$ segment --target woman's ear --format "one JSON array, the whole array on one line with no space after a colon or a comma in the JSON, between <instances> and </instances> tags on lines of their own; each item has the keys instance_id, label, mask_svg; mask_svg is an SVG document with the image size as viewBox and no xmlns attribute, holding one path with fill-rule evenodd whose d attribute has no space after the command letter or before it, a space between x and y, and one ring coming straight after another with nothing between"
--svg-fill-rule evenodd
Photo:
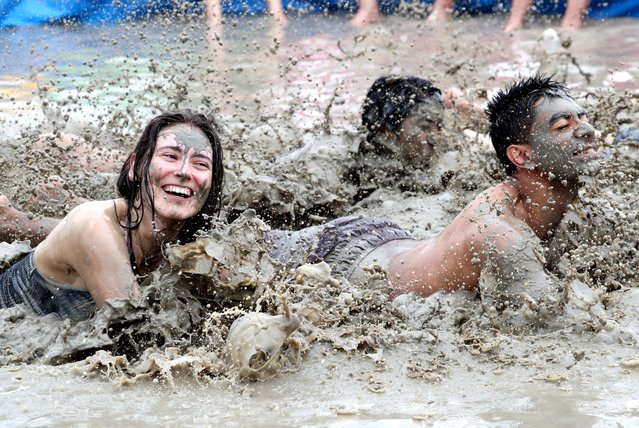
<instances>
[{"instance_id":1,"label":"woman's ear","mask_svg":"<svg viewBox=\"0 0 639 428\"><path fill-rule=\"evenodd\" d=\"M526 144L520 145L512 145L507 148L507 155L512 164L518 168L532 170L536 165L532 151L531 146Z\"/></svg>"},{"instance_id":2,"label":"woman's ear","mask_svg":"<svg viewBox=\"0 0 639 428\"><path fill-rule=\"evenodd\" d=\"M130 162L128 174L128 177L130 181L133 181L134 177L134 173L136 165L136 157L135 153L132 153L130 158Z\"/></svg>"}]
</instances>

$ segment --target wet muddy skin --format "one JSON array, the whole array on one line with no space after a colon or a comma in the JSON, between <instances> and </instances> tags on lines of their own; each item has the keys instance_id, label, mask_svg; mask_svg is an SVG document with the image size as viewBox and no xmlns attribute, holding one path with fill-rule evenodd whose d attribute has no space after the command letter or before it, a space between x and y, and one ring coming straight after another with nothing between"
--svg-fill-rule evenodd
<instances>
[{"instance_id":1,"label":"wet muddy skin","mask_svg":"<svg viewBox=\"0 0 639 428\"><path fill-rule=\"evenodd\" d=\"M139 309L125 302L114 303L93 320L75 325L49 317L37 318L20 307L0 311L0 390L5 398L0 418L15 425L104 423L183 426L269 424L324 426L409 426L421 424L468 426L571 426L637 423L636 401L639 333L638 263L639 227L633 209L639 201L636 185L639 152L632 138L614 140L623 128L639 126L639 48L634 20L591 22L551 54L541 41L545 28L559 24L536 17L520 34L502 35L503 17L461 18L435 31L419 20L397 16L360 31L347 27L348 17L293 16L284 32L255 16L228 22L222 31L208 31L199 17L161 18L119 26L15 29L0 32L0 50L3 60L0 108L0 193L7 194L16 205L37 214L64 215L74 198L112 198L115 170L106 170L132 148L143 125L161 109L192 108L215 118L222 131L227 172L227 215L240 218L232 227L223 224L199 245L200 264L176 248L172 263L182 275L164 268L150 279ZM564 76L579 104L590 113L589 119L601 132L608 159L601 173L581 188L579 198L557 232L569 246L553 248L564 310L543 328L521 335L499 329L491 312L476 296L463 292L429 297L401 296L389 303L383 282L358 285L314 275L296 275L292 268L271 263L256 243L268 227L294 228L350 213L391 217L420 239L439 232L475 194L503 178L491 150L476 136L487 129L483 115L445 115L446 146L438 149L430 169L405 172L394 181L392 176L355 204L357 189L343 179L363 138L359 117L361 101L373 80L383 73L408 73L432 79L440 88L460 87L469 100L480 102L505 83L542 67ZM299 321L299 327L279 342L286 342L274 377L257 384L238 380L225 361L224 349L232 321L252 311L286 319L282 298ZM38 143L38 135L47 132L60 136L63 131L75 133L92 146L90 166L72 158L66 145ZM217 264L235 266L228 288L198 288L200 283L222 282L212 267ZM242 211L254 207L270 225ZM51 176L65 181L62 186L52 185ZM88 411L86 396L94 403Z\"/></svg>"}]
</instances>

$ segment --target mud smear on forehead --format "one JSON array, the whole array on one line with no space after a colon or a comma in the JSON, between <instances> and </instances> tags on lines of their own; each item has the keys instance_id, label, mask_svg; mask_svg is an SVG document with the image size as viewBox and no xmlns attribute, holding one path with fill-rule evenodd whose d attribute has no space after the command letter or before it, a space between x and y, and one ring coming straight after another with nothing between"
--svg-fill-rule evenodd
<instances>
[{"instance_id":1,"label":"mud smear on forehead","mask_svg":"<svg viewBox=\"0 0 639 428\"><path fill-rule=\"evenodd\" d=\"M510 333L496 312L473 294L462 292L428 298L402 296L389 303L388 285L383 273L371 266L368 284L350 284L343 279L298 272L269 260L267 248L258 243L269 226L249 214L239 214L253 207L273 227L296 228L322 222L335 216L352 213L390 217L420 238L439 232L476 193L504 177L489 145L480 137L486 126L484 117L446 114L444 124L446 139L427 170L407 170L401 162L378 155L359 159L355 156L364 142L359 125L359 101L352 93L363 93L370 81L356 81L350 86L331 80L321 86L323 98L314 103L303 97L305 87L290 87L233 95L232 74L243 75L237 66L221 76L205 72L207 57L201 49L189 54L188 44L182 48L190 60L202 59L200 68L175 61L126 61L132 78L140 69L165 71L176 65L178 72L167 73L165 92L174 103L157 107L186 107L197 104L213 106L207 113L219 120L223 135L227 178L226 200L228 217L239 218L231 227L224 223L189 247L172 251L173 271L167 268L153 275L145 286L140 307L122 301L111 304L90 321L74 324L49 317L37 317L18 307L0 311L2 364L32 363L73 364L81 374L107 377L119 385L155 377L170 383L185 371L201 380L232 373L223 352L231 322L248 311L284 316L283 301L300 320L300 327L287 338L278 371L294 370L301 365L330 353L342 360L362 356L375 366L360 376L372 392L382 392L384 384L373 375L386 372L391 365L405 367L404 376L432 382L445 381L454 367L478 367L486 372L511 369L515 373L551 383L578 378L570 369L606 348L619 360L633 356L638 341L636 277L638 231L633 209L639 203L636 188L639 148L635 139L618 139L619 125L637 125L639 104L637 92L610 91L601 85L577 87L572 93L601 131L611 159L603 172L580 190L580 199L557 232L568 245L549 248L546 257L559 259L555 273L561 286L555 297L565 312L544 320L546 326L526 335ZM44 187L63 192L63 200L75 197L100 198L113 197L112 182L118 167L99 173L55 161L72 153L53 140L35 150L36 135L27 135L3 150L2 188L18 205L36 203L34 211L62 215L71 207L40 196L36 183L58 174L67 185ZM410 50L394 31L379 27L339 45L324 40L322 48L338 59L325 67L341 70L354 65L375 73L407 68L396 61ZM481 70L461 47L471 46L476 58L500 59L485 46L470 43L462 32L442 40L451 47L437 57L431 78L441 86L458 84L473 98L483 98L494 86L489 80L477 77ZM148 111L79 127L77 133L100 150L113 149L127 154L149 116ZM257 49L261 58L284 57L282 69L291 80L302 81L307 71L297 64L317 59L321 52L312 42L285 46L271 45ZM55 137L70 126L63 118L73 98L61 103L59 119L48 122ZM192 88L213 78L227 81L203 96ZM214 264L232 266L230 279L219 277ZM573 80L580 78L568 66L571 57L558 57ZM232 98L234 108L222 109L216 100ZM359 186L352 181L352 170L360 171ZM53 102L47 106L50 118L56 118ZM251 106L245 116L232 109ZM411 37L433 31L420 28ZM312 120L300 120L299 110Z\"/></svg>"},{"instance_id":2,"label":"mud smear on forehead","mask_svg":"<svg viewBox=\"0 0 639 428\"><path fill-rule=\"evenodd\" d=\"M200 129L185 125L177 125L163 130L159 133L159 137L170 138L171 136L177 146L183 146L185 151L187 151L192 148L196 151L196 153L211 151L211 144L205 134Z\"/></svg>"}]
</instances>

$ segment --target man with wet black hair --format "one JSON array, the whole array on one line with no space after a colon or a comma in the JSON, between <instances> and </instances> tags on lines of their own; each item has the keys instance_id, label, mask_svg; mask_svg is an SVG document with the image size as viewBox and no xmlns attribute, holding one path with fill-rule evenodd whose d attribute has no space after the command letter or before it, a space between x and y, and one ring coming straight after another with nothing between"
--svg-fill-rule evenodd
<instances>
[{"instance_id":1,"label":"man with wet black hair","mask_svg":"<svg viewBox=\"0 0 639 428\"><path fill-rule=\"evenodd\" d=\"M390 75L378 78L369 89L363 104L362 123L368 131L367 140L371 140L381 131L387 131L398 133L403 122L416 105L434 99L443 109L443 99L440 89L434 86L432 82L425 79L413 76Z\"/></svg>"},{"instance_id":2,"label":"man with wet black hair","mask_svg":"<svg viewBox=\"0 0 639 428\"><path fill-rule=\"evenodd\" d=\"M536 121L541 113L545 112L550 101L561 104L570 105L576 105L574 100L563 83L557 82L546 76L539 75L523 80L509 87L506 92L499 92L488 106L487 111L490 122L490 136L497 156L504 167L507 175L512 176L518 171L518 167L509 152L511 146L525 144L540 151L541 147L536 137L539 130L535 128ZM559 154L552 150L539 157L538 162L545 166L545 176L551 179L558 178L560 173L563 179L575 180L580 175L589 173L592 168L599 169L598 156L570 159L566 159L567 153ZM549 118L553 125L569 126L564 120L568 117L559 112ZM588 140L592 140L594 129L588 125L584 125L581 131L587 135L577 134L584 139L586 135ZM596 144L592 142L586 145L576 147L596 150ZM578 118L588 119L584 110L578 109ZM555 171L563 161L566 165L559 171ZM555 144L545 150L556 148ZM553 158L553 153L559 156Z\"/></svg>"},{"instance_id":3,"label":"man with wet black hair","mask_svg":"<svg viewBox=\"0 0 639 428\"><path fill-rule=\"evenodd\" d=\"M378 78L370 88L363 103L362 122L367 131L366 142L360 146L360 154L372 151L381 157L398 158L410 165L417 166L427 165L433 154L436 136L441 130L444 112L444 101L441 91L429 81L418 77L393 75Z\"/></svg>"},{"instance_id":4,"label":"man with wet black hair","mask_svg":"<svg viewBox=\"0 0 639 428\"><path fill-rule=\"evenodd\" d=\"M540 96L542 96L572 100L571 96L566 92L566 87L561 83L539 76L530 79L521 81L511 86L508 91L498 93L488 107L487 112L490 122L490 136L497 156L504 167L507 175L511 176L517 170L516 166L508 157L507 148L514 144L526 144L530 138L530 133L535 117L535 105Z\"/></svg>"},{"instance_id":5,"label":"man with wet black hair","mask_svg":"<svg viewBox=\"0 0 639 428\"><path fill-rule=\"evenodd\" d=\"M443 141L444 98L441 91L428 80L408 75L390 75L378 78L368 90L362 109L362 124L366 130L366 139L361 142L355 155L356 166L349 174L351 180L359 189L358 200L380 187L397 186L406 187L403 177L409 177L417 170L426 171L429 167L438 147ZM438 177L431 180L438 181Z\"/></svg>"}]
</instances>

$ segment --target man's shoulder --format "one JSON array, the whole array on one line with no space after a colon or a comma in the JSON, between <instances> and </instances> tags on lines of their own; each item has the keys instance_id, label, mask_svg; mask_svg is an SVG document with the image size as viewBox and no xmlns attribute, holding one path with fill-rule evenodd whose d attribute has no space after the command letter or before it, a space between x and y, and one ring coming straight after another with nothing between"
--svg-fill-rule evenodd
<instances>
[{"instance_id":1,"label":"man's shoulder","mask_svg":"<svg viewBox=\"0 0 639 428\"><path fill-rule=\"evenodd\" d=\"M479 194L469 205L466 215L468 222L468 226L467 233L472 233L479 232L486 237L494 237L499 236L508 241L533 238L535 235L532 229L522 220L515 215L514 208L514 199L508 191L502 187L498 186L494 186Z\"/></svg>"},{"instance_id":2,"label":"man's shoulder","mask_svg":"<svg viewBox=\"0 0 639 428\"><path fill-rule=\"evenodd\" d=\"M480 224L496 224L507 223L514 215L513 209L516 196L511 193L509 188L502 183L486 189L480 193L469 203L465 209L465 214L471 222L476 222Z\"/></svg>"}]
</instances>

